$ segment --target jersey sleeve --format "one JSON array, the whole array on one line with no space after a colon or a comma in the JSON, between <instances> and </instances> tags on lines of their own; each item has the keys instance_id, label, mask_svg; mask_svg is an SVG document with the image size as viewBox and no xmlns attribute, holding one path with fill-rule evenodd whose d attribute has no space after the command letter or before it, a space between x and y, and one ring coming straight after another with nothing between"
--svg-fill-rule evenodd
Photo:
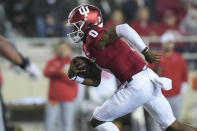
<instances>
[{"instance_id":1,"label":"jersey sleeve","mask_svg":"<svg viewBox=\"0 0 197 131\"><path fill-rule=\"evenodd\" d=\"M104 28L99 27L95 27L91 29L88 33L86 39L86 44L88 44L96 48L97 48L97 47L99 43L99 41L104 34L105 30Z\"/></svg>"}]
</instances>

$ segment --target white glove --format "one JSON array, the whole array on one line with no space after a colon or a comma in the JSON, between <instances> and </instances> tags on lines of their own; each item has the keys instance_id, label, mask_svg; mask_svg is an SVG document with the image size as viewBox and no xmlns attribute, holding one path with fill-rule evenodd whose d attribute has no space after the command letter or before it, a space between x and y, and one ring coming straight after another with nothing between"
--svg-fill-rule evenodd
<instances>
[{"instance_id":1,"label":"white glove","mask_svg":"<svg viewBox=\"0 0 197 131\"><path fill-rule=\"evenodd\" d=\"M162 77L155 77L151 79L151 80L155 87L160 88L167 91L167 90L171 90L172 88L172 80L168 78Z\"/></svg>"},{"instance_id":2,"label":"white glove","mask_svg":"<svg viewBox=\"0 0 197 131\"><path fill-rule=\"evenodd\" d=\"M31 78L35 79L39 79L41 76L42 75L40 70L35 64L31 63L25 68L25 70L29 75Z\"/></svg>"}]
</instances>

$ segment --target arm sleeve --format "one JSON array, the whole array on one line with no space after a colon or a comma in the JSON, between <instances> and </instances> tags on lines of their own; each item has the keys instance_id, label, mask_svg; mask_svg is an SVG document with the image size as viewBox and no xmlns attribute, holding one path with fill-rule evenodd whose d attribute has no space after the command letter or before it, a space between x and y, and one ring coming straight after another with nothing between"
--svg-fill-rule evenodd
<instances>
[{"instance_id":1,"label":"arm sleeve","mask_svg":"<svg viewBox=\"0 0 197 131\"><path fill-rule=\"evenodd\" d=\"M53 66L51 62L48 62L44 70L44 73L45 77L50 77L48 78L53 77L61 77L62 73L62 69L61 68L57 68Z\"/></svg>"},{"instance_id":2,"label":"arm sleeve","mask_svg":"<svg viewBox=\"0 0 197 131\"><path fill-rule=\"evenodd\" d=\"M116 32L119 37L121 37L125 38L131 42L131 43L135 45L138 50L142 52L147 46L145 44L141 38L136 31L127 24L120 24L122 25L117 25L116 28Z\"/></svg>"}]
</instances>

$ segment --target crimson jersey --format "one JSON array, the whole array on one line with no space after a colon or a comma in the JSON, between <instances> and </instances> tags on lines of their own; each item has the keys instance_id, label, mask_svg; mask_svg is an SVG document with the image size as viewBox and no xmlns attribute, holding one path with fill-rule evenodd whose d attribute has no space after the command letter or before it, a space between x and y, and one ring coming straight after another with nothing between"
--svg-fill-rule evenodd
<instances>
[{"instance_id":1,"label":"crimson jersey","mask_svg":"<svg viewBox=\"0 0 197 131\"><path fill-rule=\"evenodd\" d=\"M88 58L93 59L94 59L96 64L103 68L110 70L120 81L122 84L134 75L141 71L146 64L144 60L136 52L131 49L127 43L120 39L116 41L112 44L110 45L106 48L102 50L98 49L97 47L99 43L100 38L101 38L106 30L104 28L98 27L93 27L88 33L86 37L86 39L83 45L83 50Z\"/></svg>"}]
</instances>

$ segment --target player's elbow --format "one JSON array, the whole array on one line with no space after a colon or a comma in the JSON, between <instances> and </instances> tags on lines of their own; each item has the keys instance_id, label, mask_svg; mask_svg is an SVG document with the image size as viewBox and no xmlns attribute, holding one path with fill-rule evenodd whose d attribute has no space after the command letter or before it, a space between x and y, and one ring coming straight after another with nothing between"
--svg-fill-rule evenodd
<instances>
[{"instance_id":1,"label":"player's elbow","mask_svg":"<svg viewBox=\"0 0 197 131\"><path fill-rule=\"evenodd\" d=\"M126 27L131 27L126 23L122 24L119 26Z\"/></svg>"},{"instance_id":2,"label":"player's elbow","mask_svg":"<svg viewBox=\"0 0 197 131\"><path fill-rule=\"evenodd\" d=\"M9 49L8 46L10 43L7 39L0 35L0 50L6 52L7 52L7 49Z\"/></svg>"},{"instance_id":3,"label":"player's elbow","mask_svg":"<svg viewBox=\"0 0 197 131\"><path fill-rule=\"evenodd\" d=\"M128 33L131 28L126 22L125 24L121 24L116 26L116 32L119 37L123 37L127 34L125 33Z\"/></svg>"},{"instance_id":4,"label":"player's elbow","mask_svg":"<svg viewBox=\"0 0 197 131\"><path fill-rule=\"evenodd\" d=\"M126 23L125 24L121 24L117 26L120 28L125 29L132 28Z\"/></svg>"}]
</instances>

